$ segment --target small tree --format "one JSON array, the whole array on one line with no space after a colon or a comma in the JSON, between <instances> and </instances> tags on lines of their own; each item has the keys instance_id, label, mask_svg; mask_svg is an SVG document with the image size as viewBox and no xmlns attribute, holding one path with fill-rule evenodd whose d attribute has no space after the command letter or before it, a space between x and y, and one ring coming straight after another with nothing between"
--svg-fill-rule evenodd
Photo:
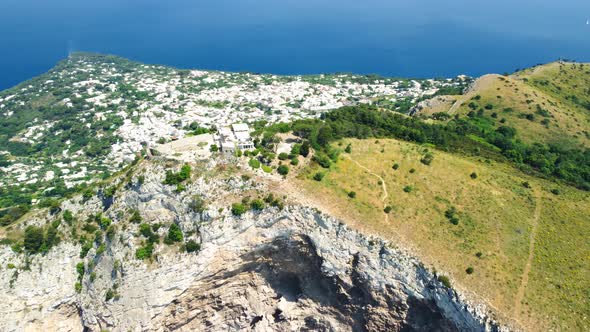
<instances>
[{"instance_id":1,"label":"small tree","mask_svg":"<svg viewBox=\"0 0 590 332\"><path fill-rule=\"evenodd\" d=\"M396 170L401 166L397 163L395 163L392 167L393 170Z\"/></svg>"},{"instance_id":2,"label":"small tree","mask_svg":"<svg viewBox=\"0 0 590 332\"><path fill-rule=\"evenodd\" d=\"M25 230L24 246L26 251L33 254L39 252L44 242L44 238L43 229L39 227L33 226L28 226Z\"/></svg>"},{"instance_id":3,"label":"small tree","mask_svg":"<svg viewBox=\"0 0 590 332\"><path fill-rule=\"evenodd\" d=\"M135 223L141 223L142 219L142 218L139 211L137 210L133 210L132 214L130 218L130 222Z\"/></svg>"},{"instance_id":4,"label":"small tree","mask_svg":"<svg viewBox=\"0 0 590 332\"><path fill-rule=\"evenodd\" d=\"M474 268L473 267L469 267L466 269L466 273L470 275L471 274L474 272Z\"/></svg>"},{"instance_id":5,"label":"small tree","mask_svg":"<svg viewBox=\"0 0 590 332\"><path fill-rule=\"evenodd\" d=\"M434 155L432 153L428 152L422 157L420 161L425 165L430 165L432 162L434 158Z\"/></svg>"},{"instance_id":6,"label":"small tree","mask_svg":"<svg viewBox=\"0 0 590 332\"><path fill-rule=\"evenodd\" d=\"M289 157L289 155L287 153L283 152L278 155L278 159L283 161L288 159Z\"/></svg>"},{"instance_id":7,"label":"small tree","mask_svg":"<svg viewBox=\"0 0 590 332\"><path fill-rule=\"evenodd\" d=\"M231 207L231 211L234 216L239 216L246 212L246 207L241 203L233 203Z\"/></svg>"},{"instance_id":8,"label":"small tree","mask_svg":"<svg viewBox=\"0 0 590 332\"><path fill-rule=\"evenodd\" d=\"M65 210L63 214L63 220L69 225L71 225L74 218L72 212L69 210Z\"/></svg>"},{"instance_id":9,"label":"small tree","mask_svg":"<svg viewBox=\"0 0 590 332\"><path fill-rule=\"evenodd\" d=\"M197 241L190 239L192 240L187 241L185 245L185 248L188 253L197 252L200 250L200 244L196 242Z\"/></svg>"},{"instance_id":10,"label":"small tree","mask_svg":"<svg viewBox=\"0 0 590 332\"><path fill-rule=\"evenodd\" d=\"M307 157L309 155L310 149L310 145L308 141L304 141L301 146L299 150L299 154L303 156L303 157Z\"/></svg>"},{"instance_id":11,"label":"small tree","mask_svg":"<svg viewBox=\"0 0 590 332\"><path fill-rule=\"evenodd\" d=\"M250 167L254 168L252 169L257 169L261 167L261 164L259 160L253 158L251 159L250 159L248 163Z\"/></svg>"},{"instance_id":12,"label":"small tree","mask_svg":"<svg viewBox=\"0 0 590 332\"><path fill-rule=\"evenodd\" d=\"M278 165L277 171L280 175L284 175L284 176L288 174L289 173L289 169L288 166L284 165L280 165L279 167Z\"/></svg>"},{"instance_id":13,"label":"small tree","mask_svg":"<svg viewBox=\"0 0 590 332\"><path fill-rule=\"evenodd\" d=\"M258 211L260 211L264 209L265 205L263 201L259 199L255 199L250 202L250 205L251 209Z\"/></svg>"},{"instance_id":14,"label":"small tree","mask_svg":"<svg viewBox=\"0 0 590 332\"><path fill-rule=\"evenodd\" d=\"M319 182L325 177L325 173L321 172L318 172L314 174L313 179Z\"/></svg>"},{"instance_id":15,"label":"small tree","mask_svg":"<svg viewBox=\"0 0 590 332\"><path fill-rule=\"evenodd\" d=\"M166 237L167 243L171 243L180 242L183 240L183 235L182 231L179 226L175 223L173 223L169 228L167 238Z\"/></svg>"}]
</instances>

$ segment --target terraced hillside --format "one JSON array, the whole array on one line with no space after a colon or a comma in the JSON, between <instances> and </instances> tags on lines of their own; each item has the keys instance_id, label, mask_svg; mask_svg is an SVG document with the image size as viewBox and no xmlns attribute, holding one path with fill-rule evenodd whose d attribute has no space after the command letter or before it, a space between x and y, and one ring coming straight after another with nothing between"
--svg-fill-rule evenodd
<instances>
[{"instance_id":1,"label":"terraced hillside","mask_svg":"<svg viewBox=\"0 0 590 332\"><path fill-rule=\"evenodd\" d=\"M586 192L561 184L533 177L520 172L507 164L434 150L430 147L390 139L342 140L342 146L350 145L351 154L344 154L328 170L316 165L309 166L293 183L304 190L304 194L314 198L323 209L344 219L362 230L396 240L403 246L411 247L426 263L443 274L451 276L452 282L458 288L471 291L476 299L482 299L497 310L504 320L513 320L527 329L538 330L539 326L559 330L588 330L590 326L587 318L590 313L589 293L590 247L587 240L590 235L590 195ZM325 175L321 181L313 178L317 172ZM426 165L424 157L432 153L430 164Z\"/></svg>"}]
</instances>

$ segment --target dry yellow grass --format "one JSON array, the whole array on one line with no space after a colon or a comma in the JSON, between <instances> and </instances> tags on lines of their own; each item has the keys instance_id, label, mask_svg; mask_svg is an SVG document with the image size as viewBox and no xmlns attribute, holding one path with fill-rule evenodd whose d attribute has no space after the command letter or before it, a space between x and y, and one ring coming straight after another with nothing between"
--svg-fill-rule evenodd
<instances>
[{"instance_id":1,"label":"dry yellow grass","mask_svg":"<svg viewBox=\"0 0 590 332\"><path fill-rule=\"evenodd\" d=\"M486 75L478 79L472 89L464 95L459 97L458 105L442 110L452 115L466 116L470 111L476 112L483 108L484 116L491 122L493 127L504 125L513 127L518 130L518 137L527 142L559 143L568 146L586 147L590 146L590 113L581 103L590 102L589 92L590 86L590 64L568 64L553 63L529 69L510 76L492 75ZM579 103L574 103L569 98L574 95L579 97ZM529 120L523 116L531 113L535 119ZM545 116L538 112L539 107L549 114ZM430 114L435 110L425 110L423 114ZM469 107L470 102L475 105L474 109ZM485 109L486 105L491 105L492 109ZM545 119L549 124L541 123ZM491 117L494 112L496 117ZM436 111L441 112L440 107Z\"/></svg>"},{"instance_id":2,"label":"dry yellow grass","mask_svg":"<svg viewBox=\"0 0 590 332\"><path fill-rule=\"evenodd\" d=\"M400 242L415 253L428 265L450 276L457 287L488 303L506 321L514 319L521 325L534 330L541 326L560 330L589 329L590 306L588 302L590 255L590 245L587 240L590 235L590 199L587 193L547 181L527 176L507 165L465 158L434 150L434 160L429 167L420 162L426 147L394 140L373 140L345 140L344 144L352 143L352 153L339 161L320 183L311 179L311 175L320 169L309 168L293 181L328 212L337 215L361 230ZM456 207L459 224L454 226L445 215L445 210ZM379 178L383 179L389 196L383 201L384 194ZM383 209L387 204L393 208L387 220ZM522 181L528 181L533 189L523 188ZM348 198L349 191L356 191L356 199ZM562 192L555 196L549 191L556 188ZM409 194L402 189L410 185L413 189ZM473 274L466 274L467 267L475 269ZM529 260L530 273L524 275ZM397 170L391 169L394 163L400 164ZM474 171L477 175L476 180L469 177ZM534 243L534 251L529 252L530 243ZM536 223L536 233L531 233Z\"/></svg>"}]
</instances>

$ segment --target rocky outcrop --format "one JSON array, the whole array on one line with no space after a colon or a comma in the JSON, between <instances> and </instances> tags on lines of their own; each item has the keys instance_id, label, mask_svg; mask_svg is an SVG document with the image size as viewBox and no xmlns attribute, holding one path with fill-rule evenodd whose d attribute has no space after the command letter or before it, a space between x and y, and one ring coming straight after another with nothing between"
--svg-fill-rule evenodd
<instances>
[{"instance_id":1,"label":"rocky outcrop","mask_svg":"<svg viewBox=\"0 0 590 332\"><path fill-rule=\"evenodd\" d=\"M82 290L78 294L73 287L77 279L76 264L80 262L78 245L64 242L44 256L34 256L27 262L23 254L16 254L6 247L0 250L0 263L3 267L0 288L4 298L0 303L0 330L119 331L204 331L237 330L275 331L296 330L363 331L491 331L499 328L478 309L467 304L452 290L445 287L415 259L381 240L366 237L349 229L337 220L310 208L290 205L282 210L272 208L235 217L212 208L200 215L186 210L186 197L197 192L210 196L214 190L226 190L220 183L198 180L193 183L185 196L176 195L161 185L161 179L154 172L147 174L143 188L131 188L118 194L108 212L120 226L120 230L100 255L93 248L85 260L86 272L82 280ZM199 253L179 253L176 247L159 244L154 261L146 263L133 257L138 244L136 226L117 221L116 216L130 207L139 209L147 223L179 223L186 235L202 243ZM80 214L87 210L103 208L96 198L82 206L73 201L64 205ZM9 263L17 265L17 269L3 269Z\"/></svg>"}]
</instances>

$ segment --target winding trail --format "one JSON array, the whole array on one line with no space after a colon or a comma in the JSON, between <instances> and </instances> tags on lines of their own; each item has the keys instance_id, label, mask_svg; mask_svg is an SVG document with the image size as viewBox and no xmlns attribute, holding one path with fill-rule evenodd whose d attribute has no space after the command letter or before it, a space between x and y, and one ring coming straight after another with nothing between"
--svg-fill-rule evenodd
<instances>
[{"instance_id":1,"label":"winding trail","mask_svg":"<svg viewBox=\"0 0 590 332\"><path fill-rule=\"evenodd\" d=\"M388 194L387 187L385 183L385 180L379 175L373 172L369 169L350 157L350 156L346 155L346 157L369 174L373 176L378 178L380 180L383 192L383 198L382 196L381 200L383 203L383 210L387 206L386 201L389 195ZM384 212L385 216L385 222L389 222L389 214Z\"/></svg>"},{"instance_id":2,"label":"winding trail","mask_svg":"<svg viewBox=\"0 0 590 332\"><path fill-rule=\"evenodd\" d=\"M529 240L529 253L527 261L522 275L521 282L514 303L514 312L513 310L514 319L520 317L522 303L526 289L528 285L529 275L531 268L534 256L535 239L542 207L541 198L541 194L538 188L534 189L535 204L535 208L532 222L533 222Z\"/></svg>"}]
</instances>

